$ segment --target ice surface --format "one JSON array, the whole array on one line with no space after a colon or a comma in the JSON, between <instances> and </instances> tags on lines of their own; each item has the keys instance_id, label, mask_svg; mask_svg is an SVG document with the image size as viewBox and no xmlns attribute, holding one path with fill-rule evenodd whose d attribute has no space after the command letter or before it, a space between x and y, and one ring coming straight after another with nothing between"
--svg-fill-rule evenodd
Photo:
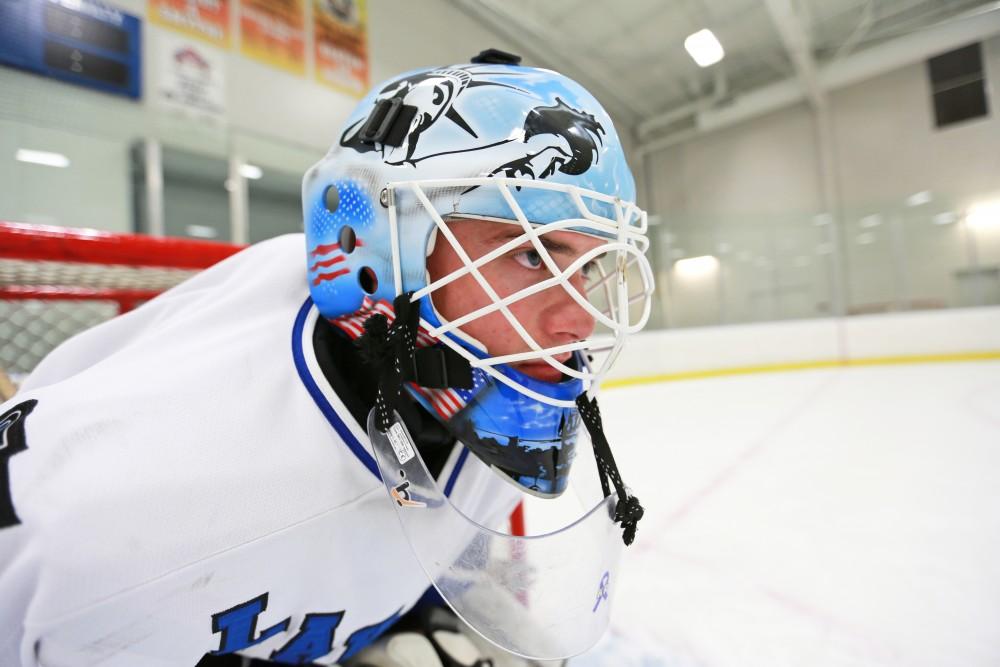
<instances>
[{"instance_id":1,"label":"ice surface","mask_svg":"<svg viewBox=\"0 0 1000 667\"><path fill-rule=\"evenodd\" d=\"M634 545L626 550L610 634L589 653L570 662L575 667L773 667L892 666L921 667L995 667L1000 664L1000 362L982 362L852 368L754 375L629 387L604 392L601 403L608 432L625 479L647 507Z\"/></svg>"}]
</instances>

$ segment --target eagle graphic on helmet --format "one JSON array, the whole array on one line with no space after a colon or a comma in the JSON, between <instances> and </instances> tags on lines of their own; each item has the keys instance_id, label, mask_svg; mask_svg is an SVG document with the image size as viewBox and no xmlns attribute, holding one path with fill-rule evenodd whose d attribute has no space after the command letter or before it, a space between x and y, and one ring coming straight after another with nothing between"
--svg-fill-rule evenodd
<instances>
[{"instance_id":1,"label":"eagle graphic on helmet","mask_svg":"<svg viewBox=\"0 0 1000 667\"><path fill-rule=\"evenodd\" d=\"M507 72L478 71L476 66L462 67L458 66L431 70L404 77L383 87L375 98L372 114L378 113L381 104L392 100L411 112L402 117L410 119L400 146L364 140L361 130L372 115L360 119L349 125L340 138L340 146L362 152L380 151L386 165L413 165L434 158L459 154L494 150L498 156L509 157L511 147L520 146L522 154L506 160L488 173L510 177L547 178L557 171L571 175L583 174L597 158L605 129L594 115L572 107L557 95L554 105L539 105L530 110L526 116L520 134L484 144L479 134L455 105L465 90L486 86L502 87L527 96L531 93L515 86L482 78L515 75ZM422 136L444 118L469 136L467 147L425 153L418 151ZM545 138L543 146L532 151L527 149L538 144L531 140L540 136Z\"/></svg>"},{"instance_id":2,"label":"eagle graphic on helmet","mask_svg":"<svg viewBox=\"0 0 1000 667\"><path fill-rule=\"evenodd\" d=\"M577 175L584 173L599 156L598 149L604 129L593 115L573 108L557 97L555 106L535 107L527 116L524 126L524 143L539 135L550 135L563 139L568 145L568 150L558 143L548 146L502 165L490 174L511 177L545 178L559 171L566 174Z\"/></svg>"}]
</instances>

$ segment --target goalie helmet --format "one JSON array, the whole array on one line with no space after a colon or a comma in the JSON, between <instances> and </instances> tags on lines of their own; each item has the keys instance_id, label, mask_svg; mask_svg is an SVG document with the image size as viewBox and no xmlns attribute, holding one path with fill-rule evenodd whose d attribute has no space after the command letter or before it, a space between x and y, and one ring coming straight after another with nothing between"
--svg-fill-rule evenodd
<instances>
[{"instance_id":1,"label":"goalie helmet","mask_svg":"<svg viewBox=\"0 0 1000 667\"><path fill-rule=\"evenodd\" d=\"M410 382L406 389L478 457L527 492L548 498L564 491L580 425L575 398L596 387L629 334L639 330L648 319L653 280L645 252L646 215L635 205L635 185L610 117L596 100L576 82L549 70L519 66L508 61L465 64L410 72L379 85L356 107L329 153L307 172L302 187L310 291L320 314L331 320L387 309L397 295L411 291L419 304L421 344L445 346L470 362L473 377L470 386L429 388ZM546 289L562 289L595 320L601 335L544 348L512 313L509 306ZM512 294L499 294L478 270L490 260L517 247L535 251L547 272L536 284ZM447 224L463 218L512 224L513 238L483 258L468 257ZM489 297L490 304L448 322L433 301L443 286L470 275ZM523 341L523 351L499 356L462 329L471 321L498 312ZM559 267L546 248L546 233L571 230L602 241L567 266ZM427 257L438 243L451 243L463 261L463 268L432 282L427 271ZM518 370L515 363L540 359L560 371L560 381L546 382ZM570 281L584 266L598 264L584 295ZM604 351L600 362L592 365L588 355Z\"/></svg>"}]
</instances>

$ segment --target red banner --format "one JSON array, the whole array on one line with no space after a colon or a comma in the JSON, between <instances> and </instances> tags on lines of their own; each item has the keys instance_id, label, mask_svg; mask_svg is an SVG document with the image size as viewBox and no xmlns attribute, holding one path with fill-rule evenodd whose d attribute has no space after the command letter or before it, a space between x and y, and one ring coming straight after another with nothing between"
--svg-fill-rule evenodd
<instances>
[{"instance_id":1,"label":"red banner","mask_svg":"<svg viewBox=\"0 0 1000 667\"><path fill-rule=\"evenodd\" d=\"M207 41L212 44L225 48L230 44L229 20L230 12L229 0L148 0L148 15L151 22L178 32Z\"/></svg>"},{"instance_id":2,"label":"red banner","mask_svg":"<svg viewBox=\"0 0 1000 667\"><path fill-rule=\"evenodd\" d=\"M301 75L305 73L305 33L304 0L242 0L240 11L241 51L246 56L284 70Z\"/></svg>"},{"instance_id":3,"label":"red banner","mask_svg":"<svg viewBox=\"0 0 1000 667\"><path fill-rule=\"evenodd\" d=\"M367 92L369 85L369 63L367 33L367 0L313 0L314 17L315 73L317 80L337 89L359 97Z\"/></svg>"}]
</instances>

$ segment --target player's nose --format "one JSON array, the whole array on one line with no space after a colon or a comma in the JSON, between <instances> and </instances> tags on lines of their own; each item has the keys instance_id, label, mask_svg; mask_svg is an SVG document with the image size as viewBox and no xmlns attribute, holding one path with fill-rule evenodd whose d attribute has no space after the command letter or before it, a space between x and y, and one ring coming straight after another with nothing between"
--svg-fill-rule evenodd
<instances>
[{"instance_id":1,"label":"player's nose","mask_svg":"<svg viewBox=\"0 0 1000 667\"><path fill-rule=\"evenodd\" d=\"M555 345L589 338L594 331L596 320L593 314L578 301L568 290L574 290L582 302L586 303L585 277L579 272L569 279L567 285L557 285L549 290L551 302L546 307L544 325L546 335Z\"/></svg>"}]
</instances>

